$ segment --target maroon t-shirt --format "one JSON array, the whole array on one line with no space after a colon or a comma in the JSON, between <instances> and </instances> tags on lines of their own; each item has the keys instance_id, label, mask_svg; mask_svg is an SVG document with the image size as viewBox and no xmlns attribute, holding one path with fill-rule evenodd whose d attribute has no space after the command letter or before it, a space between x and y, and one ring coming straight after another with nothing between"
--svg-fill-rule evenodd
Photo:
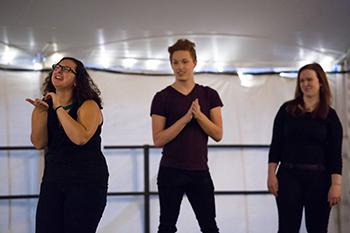
<instances>
[{"instance_id":1,"label":"maroon t-shirt","mask_svg":"<svg viewBox=\"0 0 350 233\"><path fill-rule=\"evenodd\" d=\"M196 120L193 118L175 138L164 146L162 151L163 155L161 161L160 166L177 168L187 170L208 170L207 159L207 148L208 136L202 129ZM223 106L222 102L217 92L213 89L209 87L196 84L192 91L188 95L184 95L172 87L169 86L159 92L157 92L153 99L151 107L151 115L154 114L166 117L166 123L165 128L170 127L186 113L195 99L198 98L201 110L209 119L211 109L219 106Z\"/></svg>"}]
</instances>

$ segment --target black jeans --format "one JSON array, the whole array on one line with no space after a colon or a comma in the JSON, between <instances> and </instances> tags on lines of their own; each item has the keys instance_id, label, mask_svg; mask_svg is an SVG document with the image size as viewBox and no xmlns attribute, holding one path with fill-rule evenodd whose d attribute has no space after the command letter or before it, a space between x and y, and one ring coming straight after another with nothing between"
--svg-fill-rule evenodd
<instances>
[{"instance_id":1,"label":"black jeans","mask_svg":"<svg viewBox=\"0 0 350 233\"><path fill-rule=\"evenodd\" d=\"M305 222L308 233L325 233L327 232L330 209L328 201L328 193L331 181L330 176L326 171L310 171L292 168L282 168L279 169L277 176L279 185L278 195L276 199L277 203L279 219L279 233L298 233L300 228L302 217L303 208L305 208Z\"/></svg>"},{"instance_id":2,"label":"black jeans","mask_svg":"<svg viewBox=\"0 0 350 233\"><path fill-rule=\"evenodd\" d=\"M95 233L103 212L106 205L107 187L103 185L91 184L74 184L48 183L42 183L40 193L36 216L36 233L75 233L79 232L90 233Z\"/></svg>"},{"instance_id":3,"label":"black jeans","mask_svg":"<svg viewBox=\"0 0 350 233\"><path fill-rule=\"evenodd\" d=\"M160 167L158 175L158 185L160 204L160 224L158 229L158 233L173 233L177 231L176 224L180 209L181 202L184 194L186 194L195 214L201 230L204 233L219 233L215 218L216 216L215 210L214 187L209 171L188 171L170 168Z\"/></svg>"}]
</instances>

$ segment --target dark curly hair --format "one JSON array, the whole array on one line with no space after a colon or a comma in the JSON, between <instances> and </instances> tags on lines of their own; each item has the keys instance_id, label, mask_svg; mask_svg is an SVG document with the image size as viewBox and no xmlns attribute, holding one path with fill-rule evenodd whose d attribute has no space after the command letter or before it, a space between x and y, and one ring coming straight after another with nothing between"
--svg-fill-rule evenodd
<instances>
[{"instance_id":1,"label":"dark curly hair","mask_svg":"<svg viewBox=\"0 0 350 233\"><path fill-rule=\"evenodd\" d=\"M298 106L304 107L303 94L300 85L300 75L302 71L307 70L313 70L316 74L320 84L320 101L318 106L313 113L313 117L318 117L324 119L326 118L328 114L331 101L331 93L329 85L326 74L322 67L317 63L312 63L304 66L299 69L298 73L297 82L294 99L290 101L287 105L287 112L295 116L302 115L305 111Z\"/></svg>"},{"instance_id":2,"label":"dark curly hair","mask_svg":"<svg viewBox=\"0 0 350 233\"><path fill-rule=\"evenodd\" d=\"M100 91L89 75L83 63L79 60L75 58L71 57L63 57L57 64L64 60L69 60L73 61L76 65L76 70L75 68L76 76L75 84L73 91L73 101L78 107L81 106L84 101L89 100L94 100L102 110L102 101L100 97L101 93ZM53 71L50 71L48 76L46 77L44 82L42 86L42 92L44 96L49 92L56 92L56 90L52 83L51 77Z\"/></svg>"},{"instance_id":3,"label":"dark curly hair","mask_svg":"<svg viewBox=\"0 0 350 233\"><path fill-rule=\"evenodd\" d=\"M168 48L170 62L172 61L172 57L174 53L175 52L181 50L188 51L190 54L194 62L197 62L197 59L195 47L195 43L187 39L179 39L175 44L169 47Z\"/></svg>"}]
</instances>

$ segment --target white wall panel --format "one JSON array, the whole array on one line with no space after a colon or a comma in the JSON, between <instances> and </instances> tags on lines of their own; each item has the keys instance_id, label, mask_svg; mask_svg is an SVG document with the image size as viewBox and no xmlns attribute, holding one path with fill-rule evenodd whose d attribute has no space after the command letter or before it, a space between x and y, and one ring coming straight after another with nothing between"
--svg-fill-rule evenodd
<instances>
[{"instance_id":1,"label":"white wall panel","mask_svg":"<svg viewBox=\"0 0 350 233\"><path fill-rule=\"evenodd\" d=\"M223 101L224 138L220 144L269 144L271 139L273 119L280 105L294 95L295 79L286 79L275 76L256 76L256 86L248 88L240 85L238 76L203 74L195 76L198 83L211 86L218 91ZM91 71L91 75L101 90L104 104L104 122L102 134L102 145L137 145L152 144L150 106L154 93L173 83L173 76L154 76L128 75ZM40 97L41 80L45 75L38 72L16 72L0 71L0 134L0 146L29 146L31 105L23 100L27 97ZM266 190L267 149L226 149L209 148L209 166L217 191ZM216 199L218 224L222 232L252 233L275 232L277 227L277 211L274 199L271 195L232 196L218 195ZM43 166L42 156L39 151L0 151L0 195L31 194L38 192ZM143 175L143 149L125 149L119 150L109 149L104 151L110 171L109 192L143 191L144 184ZM107 206L98 230L99 233L132 233L144 232L143 211L144 201L141 195L131 197L109 197ZM36 199L32 200L0 200L0 232L13 233L34 233ZM332 76L330 80L335 96L335 106L345 126L345 133L349 136L349 87L349 81L344 85L345 76ZM178 224L179 233L192 233L199 232L197 222L186 198L184 199ZM349 198L344 198L342 206L332 210L330 229L336 233L338 221L349 222ZM156 180L161 153L161 149L150 149L150 191L157 191ZM155 232L158 225L159 207L157 195L151 197L151 232ZM345 146L344 173L344 194L349 194L349 146ZM304 226L300 232L306 232ZM216 144L210 140L209 144Z\"/></svg>"}]
</instances>

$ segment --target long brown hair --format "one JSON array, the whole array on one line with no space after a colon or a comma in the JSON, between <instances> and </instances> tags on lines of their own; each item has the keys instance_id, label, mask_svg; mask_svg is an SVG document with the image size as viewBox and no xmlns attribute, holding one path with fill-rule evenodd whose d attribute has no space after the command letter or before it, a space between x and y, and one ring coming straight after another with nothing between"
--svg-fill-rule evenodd
<instances>
[{"instance_id":1,"label":"long brown hair","mask_svg":"<svg viewBox=\"0 0 350 233\"><path fill-rule=\"evenodd\" d=\"M71 57L63 57L57 64L64 60L69 60L73 61L76 65L76 85L73 90L73 101L77 104L78 108L85 100L94 100L102 110L102 101L100 97L101 92L91 78L86 69L83 63L79 60L75 58ZM56 92L55 88L52 83L51 79L52 71L51 71L45 80L42 87L42 91L44 95L49 92Z\"/></svg>"},{"instance_id":2,"label":"long brown hair","mask_svg":"<svg viewBox=\"0 0 350 233\"><path fill-rule=\"evenodd\" d=\"M328 82L326 74L322 67L317 63L312 63L304 66L299 69L298 74L296 87L295 92L295 96L293 100L289 101L286 108L287 112L294 116L298 116L305 113L304 106L303 94L300 85L300 75L302 71L307 70L313 70L316 74L320 84L320 101L313 113L312 116L324 119L326 118L328 114L331 101L331 93Z\"/></svg>"}]
</instances>

